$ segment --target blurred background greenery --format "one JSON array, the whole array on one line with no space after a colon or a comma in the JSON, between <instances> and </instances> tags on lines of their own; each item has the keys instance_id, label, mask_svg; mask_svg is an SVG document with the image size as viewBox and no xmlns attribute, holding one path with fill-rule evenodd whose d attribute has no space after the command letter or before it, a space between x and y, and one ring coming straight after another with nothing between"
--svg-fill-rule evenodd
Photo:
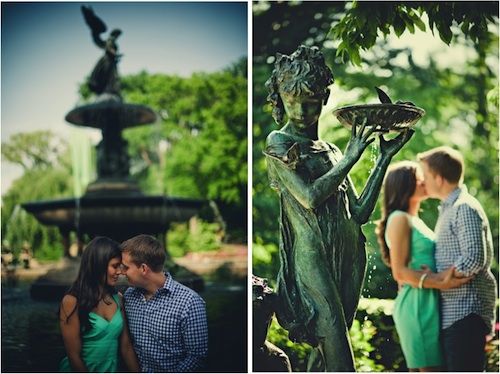
<instances>
[{"instance_id":1,"label":"blurred background greenery","mask_svg":"<svg viewBox=\"0 0 500 374\"><path fill-rule=\"evenodd\" d=\"M253 249L253 274L267 278L273 286L278 271L279 201L274 191L269 187L263 151L266 136L277 127L272 118L264 83L271 75L276 53L290 54L301 44L319 46L335 77L332 93L320 119L320 137L344 149L349 139L350 132L341 126L331 113L334 109L345 105L378 103L375 86L381 87L395 100L412 101L427 112L415 128L416 134L393 160L415 159L417 153L436 146L449 145L463 153L466 163L465 182L471 192L483 205L489 218L494 240L495 256L492 269L498 282L498 180L498 2L261 2L254 2L253 11ZM406 370L390 315L374 310L371 314L361 307L351 333L359 371ZM382 263L374 231L376 220L381 216L379 203L369 222L362 228L367 238L368 267L362 297L375 304L381 299L394 299L398 290L389 269ZM268 339L286 351L291 358L294 370L304 370L305 345L293 344L286 338L286 332L273 322ZM370 147L350 173L358 191L363 189L378 150L375 145ZM421 217L432 229L436 223L438 200L428 200L422 204ZM490 365L488 371L498 371L498 332Z\"/></svg>"},{"instance_id":2,"label":"blurred background greenery","mask_svg":"<svg viewBox=\"0 0 500 374\"><path fill-rule=\"evenodd\" d=\"M156 124L127 129L124 133L131 161L131 175L139 184L145 194L197 198L211 201L216 213L199 216L196 223L174 224L167 239L171 255L181 256L190 251L206 251L220 248L222 243L246 243L247 214L247 60L241 59L225 69L214 73L196 73L187 78L172 75L140 73L122 77L122 93L125 101L149 106L159 115ZM74 178L71 154L74 142L49 131L39 131L30 133L18 133L2 144L2 158L22 167L23 173L2 196L1 227L3 251L11 251L15 258L28 242L34 256L39 261L59 259L63 254L60 236L56 228L42 226L19 206L24 202L78 196L80 180ZM83 83L80 87L81 102L90 101L90 93ZM92 147L90 164L95 170L95 151ZM89 141L83 136L79 136L78 142Z\"/></svg>"}]
</instances>

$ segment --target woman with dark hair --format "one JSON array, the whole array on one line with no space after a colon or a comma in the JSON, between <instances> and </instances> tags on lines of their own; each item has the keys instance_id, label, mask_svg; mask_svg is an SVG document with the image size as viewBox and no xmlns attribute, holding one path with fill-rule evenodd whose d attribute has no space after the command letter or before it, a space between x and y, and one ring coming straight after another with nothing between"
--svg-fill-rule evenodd
<instances>
[{"instance_id":1,"label":"woman with dark hair","mask_svg":"<svg viewBox=\"0 0 500 374\"><path fill-rule=\"evenodd\" d=\"M122 307L122 296L115 291L114 287L121 272L121 251L118 243L106 237L96 237L87 246L82 255L78 276L61 302L59 313L61 331L67 356L60 362L60 372L118 372L118 355L119 347L125 363L130 371L135 372L140 370L130 339L124 311Z\"/></svg>"},{"instance_id":2,"label":"woman with dark hair","mask_svg":"<svg viewBox=\"0 0 500 374\"><path fill-rule=\"evenodd\" d=\"M322 108L330 94L329 87L333 82L333 74L325 63L322 53L315 47L300 46L292 55L278 55L272 75L266 84L273 109L273 117L282 128L268 134L265 151L271 187L278 192L280 200L280 270L277 279L279 307L276 313L280 324L289 331L290 340L310 343L315 348L309 358L308 371L354 371L354 360L348 332L352 325L361 292L366 266L365 238L360 226L366 223L376 203L386 169L392 157L411 137L413 131L407 131L388 141L380 137L380 156L361 196L357 194L348 173L374 138L370 136L375 132L366 122L360 126L353 126L350 140L344 154L335 145L318 139L318 122Z\"/></svg>"},{"instance_id":3,"label":"woman with dark hair","mask_svg":"<svg viewBox=\"0 0 500 374\"><path fill-rule=\"evenodd\" d=\"M435 273L434 246L434 234L418 216L421 202L428 197L423 178L423 174L417 162L403 161L390 166L385 179L383 193L382 219L378 222L377 233L383 260L391 269L394 279L399 283L399 290L395 303L393 317L407 365L410 371L438 371L443 363L439 341L439 293L436 289L445 289L454 288L468 282L471 278L455 278L452 267L440 273Z\"/></svg>"}]
</instances>

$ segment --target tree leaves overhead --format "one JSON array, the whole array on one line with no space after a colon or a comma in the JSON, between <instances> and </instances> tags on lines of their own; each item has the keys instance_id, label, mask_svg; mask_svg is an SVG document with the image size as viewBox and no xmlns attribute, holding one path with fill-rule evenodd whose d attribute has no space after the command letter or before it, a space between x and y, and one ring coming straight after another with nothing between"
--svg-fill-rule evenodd
<instances>
[{"instance_id":1,"label":"tree leaves overhead","mask_svg":"<svg viewBox=\"0 0 500 374\"><path fill-rule=\"evenodd\" d=\"M422 31L427 30L422 16L426 13L428 20L429 28L432 32L436 30L441 40L449 46L454 36L453 27L455 25L460 28L461 32L474 43L483 43L491 38L488 28L488 24L498 24L498 3L492 1L480 2L399 2L354 1L346 3L346 8L343 17L332 27L330 35L333 40L339 40L340 44L337 50L337 54L344 62L349 60L356 65L361 65L360 50L367 50L374 46L377 38L380 34L387 36L392 30L398 38L407 30L413 34L416 27Z\"/></svg>"}]
</instances>

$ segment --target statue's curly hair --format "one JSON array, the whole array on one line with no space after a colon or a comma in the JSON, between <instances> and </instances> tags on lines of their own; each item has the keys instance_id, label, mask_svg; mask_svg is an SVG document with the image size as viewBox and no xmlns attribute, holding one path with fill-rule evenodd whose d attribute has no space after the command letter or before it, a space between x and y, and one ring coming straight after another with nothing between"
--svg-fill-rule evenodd
<instances>
[{"instance_id":1,"label":"statue's curly hair","mask_svg":"<svg viewBox=\"0 0 500 374\"><path fill-rule=\"evenodd\" d=\"M324 104L329 96L328 86L334 82L334 78L330 69L326 64L323 55L317 47L309 47L302 45L293 53L289 56L277 53L275 67L270 78L265 83L268 93L267 99L271 104L273 109L272 116L278 124L283 124L285 113L284 106L279 92L290 94L296 96L312 96L319 95L324 97Z\"/></svg>"}]
</instances>

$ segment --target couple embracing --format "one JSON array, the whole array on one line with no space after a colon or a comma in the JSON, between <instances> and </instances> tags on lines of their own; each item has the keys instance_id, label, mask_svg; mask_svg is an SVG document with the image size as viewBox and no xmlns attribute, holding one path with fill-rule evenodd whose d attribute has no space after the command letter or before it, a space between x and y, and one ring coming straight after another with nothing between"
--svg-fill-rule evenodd
<instances>
[{"instance_id":1,"label":"couple embracing","mask_svg":"<svg viewBox=\"0 0 500 374\"><path fill-rule=\"evenodd\" d=\"M486 338L492 331L495 315L496 282L490 270L493 252L492 237L487 217L479 202L469 194L463 181L463 160L460 153L448 147L439 147L418 155L420 163L404 161L392 166L387 173L384 188L383 215L377 230L384 260L392 269L392 273L400 288L395 303L394 320L408 368L413 371L435 371L443 369L450 371L484 371ZM435 231L430 230L418 216L421 201L429 197L440 199L441 205Z\"/></svg>"},{"instance_id":2,"label":"couple embracing","mask_svg":"<svg viewBox=\"0 0 500 374\"><path fill-rule=\"evenodd\" d=\"M120 244L106 237L97 237L90 242L83 253L78 276L61 302L59 313L61 331L67 355L60 363L60 372L121 372L119 364L119 354L130 372L187 372L200 370L207 352L208 339L205 303L198 294L174 280L169 273L163 271L166 253L159 241L149 235L139 235ZM120 274L126 275L131 286L122 296L114 289Z\"/></svg>"}]
</instances>

